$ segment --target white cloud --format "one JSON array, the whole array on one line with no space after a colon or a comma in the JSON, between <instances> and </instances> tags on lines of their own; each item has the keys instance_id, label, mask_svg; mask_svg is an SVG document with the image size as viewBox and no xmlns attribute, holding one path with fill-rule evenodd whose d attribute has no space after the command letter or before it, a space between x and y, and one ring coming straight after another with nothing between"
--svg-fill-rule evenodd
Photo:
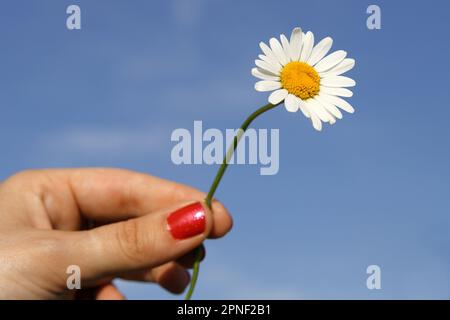
<instances>
[{"instance_id":1,"label":"white cloud","mask_svg":"<svg viewBox=\"0 0 450 320\"><path fill-rule=\"evenodd\" d=\"M151 153L159 151L159 149L168 138L169 134L162 128L153 128L149 129L143 128L126 128L104 127L99 126L91 127L78 126L76 127L63 128L59 131L47 132L36 140L40 148L44 148L47 151L56 151L60 153L93 154L100 154L104 155L117 154L119 155L124 153L133 154Z\"/></svg>"}]
</instances>

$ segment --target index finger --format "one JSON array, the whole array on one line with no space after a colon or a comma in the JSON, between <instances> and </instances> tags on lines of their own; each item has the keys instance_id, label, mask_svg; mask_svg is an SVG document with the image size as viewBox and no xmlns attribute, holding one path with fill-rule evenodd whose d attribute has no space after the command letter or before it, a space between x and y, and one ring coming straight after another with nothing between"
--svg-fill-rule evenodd
<instances>
[{"instance_id":1,"label":"index finger","mask_svg":"<svg viewBox=\"0 0 450 320\"><path fill-rule=\"evenodd\" d=\"M109 221L113 218L121 220L127 218L139 216L163 209L176 202L194 200L200 201L206 197L204 193L194 188L181 184L149 175L128 170L107 168L95 168L91 169L69 169L67 172L69 179L68 181L73 192L80 210L86 217L97 220L105 220Z\"/></svg>"},{"instance_id":2,"label":"index finger","mask_svg":"<svg viewBox=\"0 0 450 320\"><path fill-rule=\"evenodd\" d=\"M100 222L113 222L133 218L161 210L171 206L175 203L194 201L203 201L206 194L194 188L181 184L142 173L122 169L106 168L82 168L78 169L56 169L33 171L31 180L36 181L42 195L43 203L50 217L54 221L54 225L65 224L68 218L67 213L72 212L80 216ZM231 217L225 207L217 201L213 201L214 222L210 237L219 237L226 233L232 226Z\"/></svg>"}]
</instances>

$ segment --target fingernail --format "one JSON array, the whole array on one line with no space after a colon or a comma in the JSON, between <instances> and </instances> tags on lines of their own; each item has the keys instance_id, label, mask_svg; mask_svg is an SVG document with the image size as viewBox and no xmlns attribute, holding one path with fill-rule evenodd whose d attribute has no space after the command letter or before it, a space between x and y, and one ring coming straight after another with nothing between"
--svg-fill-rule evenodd
<instances>
[{"instance_id":1,"label":"fingernail","mask_svg":"<svg viewBox=\"0 0 450 320\"><path fill-rule=\"evenodd\" d=\"M200 202L198 202L186 206L177 210L169 215L167 219L168 228L172 235L176 239L184 239L189 238L202 233L205 229L206 225L206 221L204 209Z\"/></svg>"}]
</instances>

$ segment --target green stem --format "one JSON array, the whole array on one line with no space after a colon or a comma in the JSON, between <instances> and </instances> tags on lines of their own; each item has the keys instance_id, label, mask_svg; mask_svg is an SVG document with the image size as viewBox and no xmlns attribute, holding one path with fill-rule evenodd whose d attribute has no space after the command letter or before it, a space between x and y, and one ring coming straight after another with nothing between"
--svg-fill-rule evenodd
<instances>
[{"instance_id":1,"label":"green stem","mask_svg":"<svg viewBox=\"0 0 450 320\"><path fill-rule=\"evenodd\" d=\"M212 207L211 203L215 192L228 166L229 162L235 151L241 138L251 123L260 115L274 108L281 103L274 105L269 103L252 113L244 122L239 129L237 134L234 137L234 141L229 147L221 165L209 190L209 191L205 200L206 205L211 209ZM199 267L201 256L201 251L200 247L196 249L196 258L194 263L192 276L189 289L184 299L189 301L192 296L198 277L199 271Z\"/></svg>"}]
</instances>

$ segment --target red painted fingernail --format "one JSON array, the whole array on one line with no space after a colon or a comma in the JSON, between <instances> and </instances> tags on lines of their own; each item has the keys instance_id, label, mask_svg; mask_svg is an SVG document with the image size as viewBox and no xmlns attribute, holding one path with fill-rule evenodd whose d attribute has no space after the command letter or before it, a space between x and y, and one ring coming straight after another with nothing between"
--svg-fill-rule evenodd
<instances>
[{"instance_id":1,"label":"red painted fingernail","mask_svg":"<svg viewBox=\"0 0 450 320\"><path fill-rule=\"evenodd\" d=\"M176 239L185 239L202 233L205 229L206 225L206 221L205 212L203 207L200 202L198 202L186 206L177 210L169 215L167 219L168 227L172 235Z\"/></svg>"}]
</instances>

